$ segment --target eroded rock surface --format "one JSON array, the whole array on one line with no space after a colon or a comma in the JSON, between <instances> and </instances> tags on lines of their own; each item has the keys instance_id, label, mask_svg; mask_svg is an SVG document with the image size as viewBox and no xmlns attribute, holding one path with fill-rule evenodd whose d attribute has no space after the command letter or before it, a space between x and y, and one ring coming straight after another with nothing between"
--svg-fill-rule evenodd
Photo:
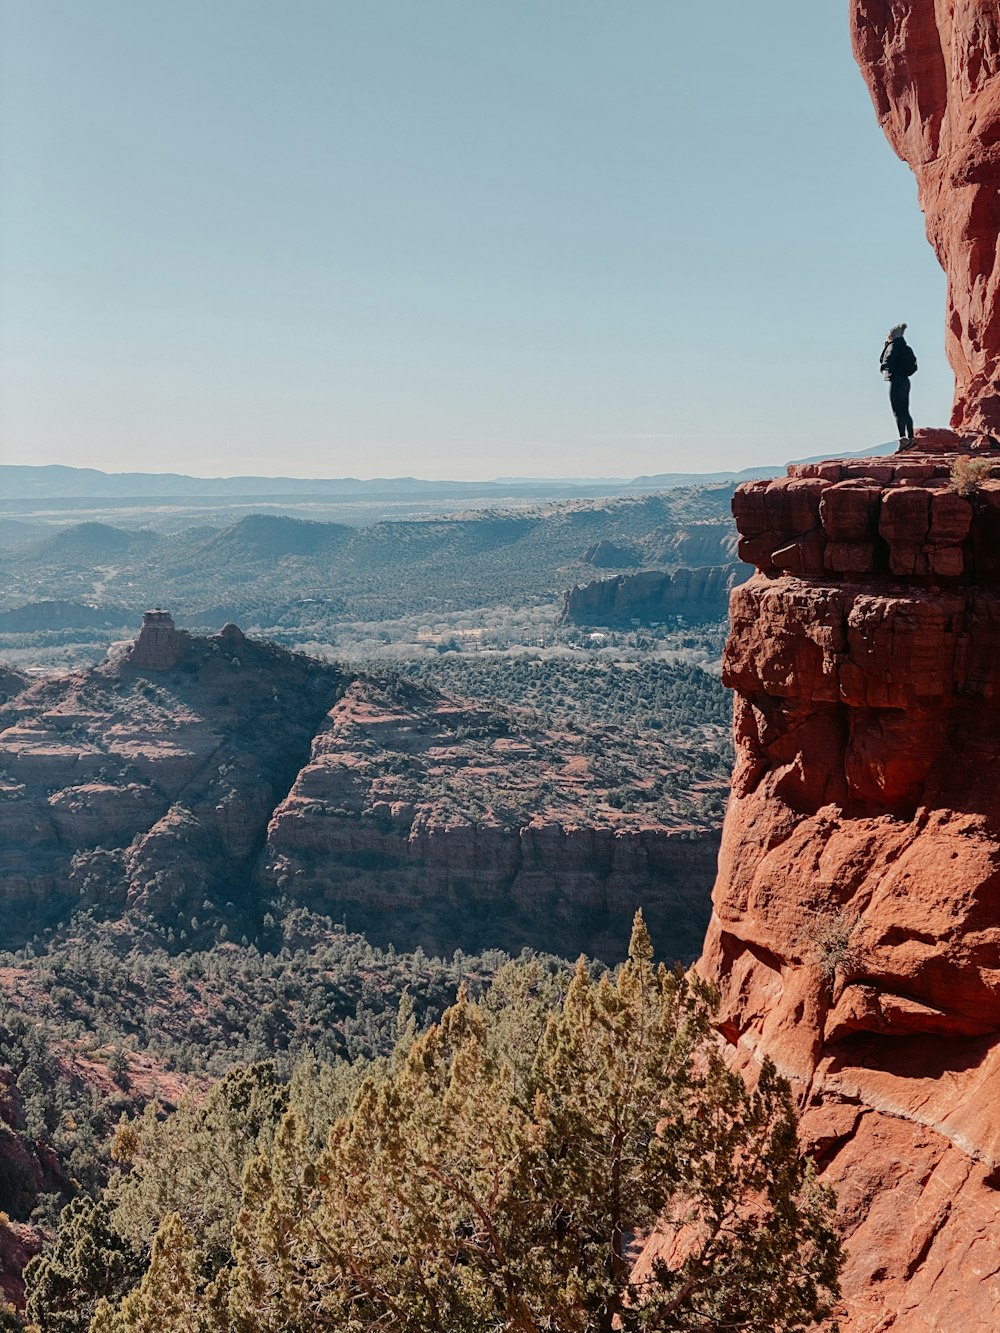
<instances>
[{"instance_id":1,"label":"eroded rock surface","mask_svg":"<svg viewBox=\"0 0 1000 1333\"><path fill-rule=\"evenodd\" d=\"M112 913L131 905L185 929L207 899L218 905L245 902L272 810L288 791L309 750L313 734L344 685L341 673L320 663L227 631L211 638L192 638L159 619L145 626L132 650L91 670L29 684L0 707L0 902L8 946L63 918L80 901Z\"/></svg>"},{"instance_id":2,"label":"eroded rock surface","mask_svg":"<svg viewBox=\"0 0 1000 1333\"><path fill-rule=\"evenodd\" d=\"M12 699L0 705L0 904L8 945L16 945L85 904L111 916L133 910L189 939L212 920L238 935L252 928L276 898L317 907L382 942L439 953L530 945L564 954L622 955L635 907L642 903L664 954L694 958L703 936L719 838L716 820L696 805L723 797L726 778L698 756L721 737L695 730L668 743L651 733L628 744L628 809L624 808L622 754L595 723L548 730L535 715L513 716L400 682L390 686L248 638L231 623L210 639L176 631L161 611L147 621L135 645L93 670L33 683L11 676ZM696 787L673 802L663 792L693 769Z\"/></svg>"},{"instance_id":3,"label":"eroded rock surface","mask_svg":"<svg viewBox=\"0 0 1000 1333\"><path fill-rule=\"evenodd\" d=\"M928 236L948 277L946 349L957 380L951 425L962 432L1000 434L1000 262L997 243L1000 232L1000 11L992 0L851 0L853 48L889 143L915 173Z\"/></svg>"},{"instance_id":4,"label":"eroded rock surface","mask_svg":"<svg viewBox=\"0 0 1000 1333\"><path fill-rule=\"evenodd\" d=\"M721 988L723 1034L748 1072L767 1055L792 1082L804 1113L803 1133L838 1192L848 1252L843 1329L858 1333L1000 1328L1000 906L1000 787L995 780L1000 744L1000 544L996 539L1000 484L990 477L965 497L951 490L947 458L911 457L794 468L788 478L743 486L733 499L742 548L758 567L753 579L735 590L723 678L736 690L736 764L701 970Z\"/></svg>"},{"instance_id":5,"label":"eroded rock surface","mask_svg":"<svg viewBox=\"0 0 1000 1333\"><path fill-rule=\"evenodd\" d=\"M718 832L677 821L673 828L651 822L648 815L615 809L595 778L590 734L508 728L503 718L475 705L402 683L392 695L369 680L351 683L314 739L311 757L270 822L262 878L298 901L334 914L376 941L449 954L457 947L540 948L572 956L581 951L610 959L620 956L636 907L642 906L658 946L667 957L693 957L698 952L717 855ZM658 781L651 750L649 782Z\"/></svg>"}]
</instances>

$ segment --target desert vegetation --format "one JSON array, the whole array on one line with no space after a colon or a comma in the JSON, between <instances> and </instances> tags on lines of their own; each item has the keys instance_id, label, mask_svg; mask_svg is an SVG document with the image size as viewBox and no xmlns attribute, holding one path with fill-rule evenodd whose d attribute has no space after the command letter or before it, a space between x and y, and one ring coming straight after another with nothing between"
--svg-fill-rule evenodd
<instances>
[{"instance_id":1,"label":"desert vegetation","mask_svg":"<svg viewBox=\"0 0 1000 1333\"><path fill-rule=\"evenodd\" d=\"M400 1328L599 1328L673 1309L681 1329L724 1307L756 1327L794 1315L806 1327L835 1289L836 1257L820 1257L829 1204L800 1161L785 1089L770 1075L744 1100L712 1054L710 994L650 962L641 931L622 973L526 950L515 961L495 949L440 958L373 943L295 899L280 874L265 894L245 862L222 856L206 830L262 816L246 795L259 789L264 745L275 792L288 791L323 709L349 687L361 691L357 716L337 739L357 785L357 802L303 801L303 820L358 818L378 834L387 795L446 824L520 828L536 817L581 828L652 828L710 840L722 816L730 762L729 701L716 676L725 628L718 624L634 624L600 632L557 623L562 589L594 574L583 553L608 531L634 558L675 565L682 524L716 525L728 507L728 487L690 493L367 526L248 519L229 528L122 534L98 524L40 536L3 553L6 600L65 598L51 627L43 606L0 627L6 696L34 677L103 660L109 640L133 638L145 604L170 604L196 633L235 618L259 640L234 654L197 639L173 676L120 678L115 661L72 684L74 706L61 711L58 679L36 686L38 709L58 719L57 746L92 757L92 788L64 791L54 779L33 795L67 819L87 819L86 800L151 801L156 784L136 761L107 753L107 735L170 736L180 717L226 738L175 802L139 873L136 844L88 834L62 869L50 858L54 893L17 906L20 949L0 956L0 1226L18 1228L43 1250L28 1270L27 1311L0 1313L0 1327L78 1333L139 1329ZM679 1268L630 1279L635 1233L657 1214L707 1223ZM290 1182L320 1175L349 1191L302 1196L282 1287L265 1234L248 1226L251 1212L286 1209ZM355 1209L370 1266L363 1274L314 1266L310 1235ZM768 1219L796 1213L781 1260L807 1296L775 1295L763 1244ZM404 1231L426 1237L401 1259L384 1221L418 1196L427 1207ZM302 706L267 638L327 662L292 656L292 673L330 684ZM334 1143L375 1163L366 1195L328 1155ZM634 1117L613 1159L596 1150L634 1091ZM697 1128L697 1100L719 1111L713 1148ZM474 1188L473 1202L424 1170L436 1152L449 1179ZM400 746L385 725L364 729L379 709L400 715ZM602 1103L584 1107L579 1080L606 1085ZM685 1148L655 1127L670 1104ZM419 1294L432 1235L434 1299ZM509 1149L495 1190L491 1142ZM608 1181L630 1171L626 1193L614 1202ZM614 1046L634 1054L629 1086ZM28 802L26 782L9 779L11 799ZM94 621L95 601L123 622Z\"/></svg>"},{"instance_id":2,"label":"desert vegetation","mask_svg":"<svg viewBox=\"0 0 1000 1333\"><path fill-rule=\"evenodd\" d=\"M485 987L462 985L454 1003L427 1027L403 997L389 1053L334 1065L307 1058L285 1080L268 1061L232 1070L205 1097L189 1099L165 1119L154 1107L120 1122L113 1141L114 1171L99 1197L80 1198L64 1210L53 1246L28 1267L27 1327L99 1333L288 1329L368 1331L388 1327L425 1333L481 1330L741 1329L794 1331L814 1327L830 1313L842 1254L831 1225L833 1201L799 1152L789 1089L766 1064L753 1092L723 1064L712 1036L713 995L700 982L653 963L642 919L636 921L628 961L614 973L554 969L533 958L503 965ZM633 1270L632 1237L658 1223L666 1242L649 1271Z\"/></svg>"},{"instance_id":3,"label":"desert vegetation","mask_svg":"<svg viewBox=\"0 0 1000 1333\"><path fill-rule=\"evenodd\" d=\"M986 458L976 458L969 455L958 455L952 464L949 485L949 489L959 495L968 498L976 494L983 481L989 477L991 472L991 461Z\"/></svg>"}]
</instances>

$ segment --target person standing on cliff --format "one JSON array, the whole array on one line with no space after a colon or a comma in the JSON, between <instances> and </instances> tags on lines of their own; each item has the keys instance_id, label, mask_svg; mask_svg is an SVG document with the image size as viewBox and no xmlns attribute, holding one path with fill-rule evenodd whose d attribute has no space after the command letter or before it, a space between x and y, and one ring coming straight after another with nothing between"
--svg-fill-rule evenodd
<instances>
[{"instance_id":1,"label":"person standing on cliff","mask_svg":"<svg viewBox=\"0 0 1000 1333\"><path fill-rule=\"evenodd\" d=\"M883 376L890 384L890 404L896 420L898 437L902 445L913 441L913 423L909 409L910 377L917 371L917 361L913 351L903 337L907 324L901 323L890 329L880 356L880 367Z\"/></svg>"}]
</instances>

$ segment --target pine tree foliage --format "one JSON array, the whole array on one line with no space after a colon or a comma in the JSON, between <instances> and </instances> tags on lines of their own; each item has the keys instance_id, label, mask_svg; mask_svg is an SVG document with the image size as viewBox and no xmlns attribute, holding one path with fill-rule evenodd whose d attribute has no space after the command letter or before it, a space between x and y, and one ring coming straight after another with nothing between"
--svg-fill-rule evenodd
<instances>
[{"instance_id":1,"label":"pine tree foliage","mask_svg":"<svg viewBox=\"0 0 1000 1333\"><path fill-rule=\"evenodd\" d=\"M152 1333L160 1329L174 1333L212 1333L219 1328L214 1310L200 1295L196 1273L197 1255L193 1236L184 1226L178 1213L170 1213L154 1238L149 1266L139 1286L127 1296L116 1310L109 1302L102 1301L91 1325L91 1333Z\"/></svg>"},{"instance_id":2,"label":"pine tree foliage","mask_svg":"<svg viewBox=\"0 0 1000 1333\"><path fill-rule=\"evenodd\" d=\"M18 1310L4 1298L0 1298L0 1333L21 1333L25 1326Z\"/></svg>"},{"instance_id":3,"label":"pine tree foliage","mask_svg":"<svg viewBox=\"0 0 1000 1333\"><path fill-rule=\"evenodd\" d=\"M30 1326L40 1328L46 1333L86 1333L100 1297L118 1298L140 1279L143 1269L140 1259L115 1225L112 1210L106 1201L93 1201L80 1196L63 1209L55 1242L42 1254L33 1258L25 1268L24 1277L28 1295L25 1314Z\"/></svg>"},{"instance_id":4,"label":"pine tree foliage","mask_svg":"<svg viewBox=\"0 0 1000 1333\"><path fill-rule=\"evenodd\" d=\"M175 1212L200 1249L204 1263L212 1271L228 1261L233 1223L238 1209L243 1171L247 1161L268 1149L288 1101L288 1090L278 1080L273 1062L266 1061L232 1070L202 1099L191 1099L165 1120L158 1105L151 1103L139 1118L119 1124L112 1147L112 1156L133 1169L112 1181L106 1197L113 1203L115 1224L137 1252L147 1252L161 1222Z\"/></svg>"},{"instance_id":5,"label":"pine tree foliage","mask_svg":"<svg viewBox=\"0 0 1000 1333\"><path fill-rule=\"evenodd\" d=\"M753 1090L724 1065L712 1026L714 995L696 976L654 967L648 934L637 916L628 961L612 976L592 977L582 960L566 986L529 962L506 968L480 1004L463 991L441 1021L421 1033L401 1014L402 1041L393 1058L370 1068L345 1115L323 1108L324 1089L339 1100L348 1084L308 1070L295 1078L287 1112L278 1089L256 1074L251 1092L227 1104L239 1150L224 1147L218 1181L210 1182L204 1170L175 1172L165 1190L162 1164L152 1162L148 1125L121 1140L136 1182L117 1194L125 1216L159 1222L146 1275L130 1295L100 1305L90 1333L467 1333L710 1333L798 1333L826 1320L836 1298L841 1252L832 1224L833 1202L800 1155L788 1086L765 1064ZM660 1234L659 1258L640 1275L635 1267L639 1237L656 1227ZM187 1137L167 1121L156 1149L183 1156ZM212 1226L198 1216L199 1196L216 1211ZM240 1115L253 1123L240 1138Z\"/></svg>"}]
</instances>

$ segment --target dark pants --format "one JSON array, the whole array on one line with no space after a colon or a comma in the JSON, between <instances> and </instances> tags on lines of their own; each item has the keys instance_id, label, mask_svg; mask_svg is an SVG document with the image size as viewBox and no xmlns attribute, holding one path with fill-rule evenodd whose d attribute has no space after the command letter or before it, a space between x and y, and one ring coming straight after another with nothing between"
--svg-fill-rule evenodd
<instances>
[{"instance_id":1,"label":"dark pants","mask_svg":"<svg viewBox=\"0 0 1000 1333\"><path fill-rule=\"evenodd\" d=\"M909 410L910 381L908 377L898 376L892 379L890 383L890 404L897 424L898 438L913 439L913 422Z\"/></svg>"}]
</instances>

